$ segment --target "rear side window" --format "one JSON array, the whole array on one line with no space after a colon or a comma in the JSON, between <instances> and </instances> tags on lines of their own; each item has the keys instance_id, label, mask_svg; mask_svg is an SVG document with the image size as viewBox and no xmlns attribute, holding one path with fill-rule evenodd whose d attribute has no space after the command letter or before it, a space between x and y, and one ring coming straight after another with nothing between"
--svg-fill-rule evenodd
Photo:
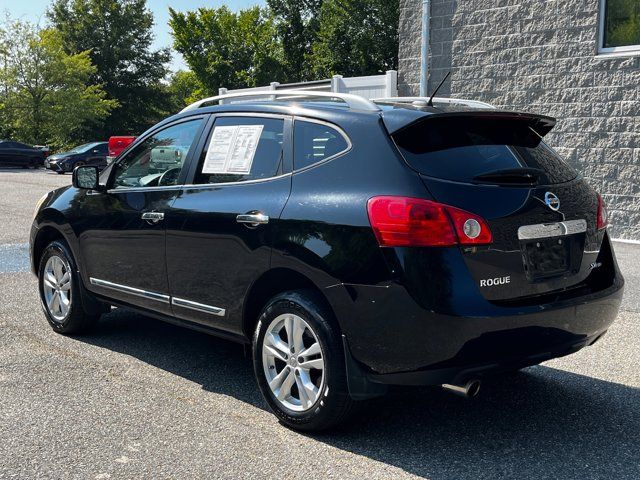
<instances>
[{"instance_id":1,"label":"rear side window","mask_svg":"<svg viewBox=\"0 0 640 480\"><path fill-rule=\"evenodd\" d=\"M283 146L284 140L284 119L253 117L220 117L216 120L207 140L206 146L202 153L195 183L201 184L220 183L225 183L272 178L282 173Z\"/></svg>"},{"instance_id":2,"label":"rear side window","mask_svg":"<svg viewBox=\"0 0 640 480\"><path fill-rule=\"evenodd\" d=\"M558 154L544 143L541 138L526 122L509 119L481 119L465 117L428 120L400 131L393 137L407 162L421 174L441 179L464 182L473 182L482 178L492 178L491 174L507 171L533 171L539 184L553 184L569 181L577 177L577 172L560 158ZM500 183L500 176L496 175L496 183Z\"/></svg>"},{"instance_id":3,"label":"rear side window","mask_svg":"<svg viewBox=\"0 0 640 480\"><path fill-rule=\"evenodd\" d=\"M294 128L294 168L298 170L319 162L343 152L348 149L348 142L340 132L328 125L319 123L296 120Z\"/></svg>"}]
</instances>

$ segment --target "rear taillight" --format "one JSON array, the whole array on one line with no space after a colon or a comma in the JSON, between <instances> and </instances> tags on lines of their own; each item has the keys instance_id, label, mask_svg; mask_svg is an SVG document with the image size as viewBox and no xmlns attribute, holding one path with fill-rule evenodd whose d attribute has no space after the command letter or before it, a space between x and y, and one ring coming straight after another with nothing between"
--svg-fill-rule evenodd
<instances>
[{"instance_id":1,"label":"rear taillight","mask_svg":"<svg viewBox=\"0 0 640 480\"><path fill-rule=\"evenodd\" d=\"M600 230L606 227L609 222L608 211L600 194L597 194L598 201L597 218L597 229Z\"/></svg>"},{"instance_id":2,"label":"rear taillight","mask_svg":"<svg viewBox=\"0 0 640 480\"><path fill-rule=\"evenodd\" d=\"M488 225L484 219L476 215L454 207L423 199L393 196L378 196L370 199L367 205L370 222L380 245L393 247L404 246L441 246L489 244L492 240L492 235Z\"/></svg>"}]
</instances>

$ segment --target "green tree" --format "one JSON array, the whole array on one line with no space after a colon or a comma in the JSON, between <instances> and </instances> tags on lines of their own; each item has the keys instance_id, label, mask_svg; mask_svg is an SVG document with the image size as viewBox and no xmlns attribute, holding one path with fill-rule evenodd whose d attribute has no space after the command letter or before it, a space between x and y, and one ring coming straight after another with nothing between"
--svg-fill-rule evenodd
<instances>
[{"instance_id":1,"label":"green tree","mask_svg":"<svg viewBox=\"0 0 640 480\"><path fill-rule=\"evenodd\" d=\"M129 133L138 134L168 114L170 106L163 81L168 74L167 65L171 56L167 49L153 50L153 16L146 6L146 0L54 0L48 14L51 23L58 31L68 54L88 51L97 71L91 77L95 83L102 84L109 97L118 101L119 105L111 114L104 125L94 124L89 128L95 139L104 138L113 133Z\"/></svg>"},{"instance_id":2,"label":"green tree","mask_svg":"<svg viewBox=\"0 0 640 480\"><path fill-rule=\"evenodd\" d=\"M636 45L640 43L640 2L637 0L608 0L606 6L607 10L606 14L605 37L605 47L614 47L621 46Z\"/></svg>"},{"instance_id":3,"label":"green tree","mask_svg":"<svg viewBox=\"0 0 640 480\"><path fill-rule=\"evenodd\" d=\"M319 27L319 13L323 0L266 0L275 20L277 32L282 43L286 81L295 82L309 80L312 76L310 58Z\"/></svg>"},{"instance_id":4,"label":"green tree","mask_svg":"<svg viewBox=\"0 0 640 480\"><path fill-rule=\"evenodd\" d=\"M172 111L178 111L190 104L206 96L204 87L193 72L189 71L177 71L171 78L168 88L168 92L171 98L172 107Z\"/></svg>"},{"instance_id":5,"label":"green tree","mask_svg":"<svg viewBox=\"0 0 640 480\"><path fill-rule=\"evenodd\" d=\"M41 30L29 23L20 21L8 21L0 31L0 48L4 61L0 76L3 116L8 122L3 128L15 138L29 144L46 143L56 147L66 147L77 141L86 122L94 122L106 117L113 108L117 106L117 101L106 99L106 94L100 85L90 85L90 80L96 71L87 51L71 55L66 53L57 32L50 29Z\"/></svg>"},{"instance_id":6,"label":"green tree","mask_svg":"<svg viewBox=\"0 0 640 480\"><path fill-rule=\"evenodd\" d=\"M235 13L223 6L219 8L202 8L196 11L181 13L170 8L170 23L173 33L175 49L183 55L187 64L208 93L215 94L220 87L237 88L258 86L282 79L284 75L282 47L277 38L277 33L274 21L267 10L255 7Z\"/></svg>"},{"instance_id":7,"label":"green tree","mask_svg":"<svg viewBox=\"0 0 640 480\"><path fill-rule=\"evenodd\" d=\"M399 2L386 0L325 0L320 11L320 25L316 42L314 44L311 59L313 73L318 78L328 77L335 74L350 76L371 75L397 68L399 40L398 35L399 11Z\"/></svg>"}]
</instances>

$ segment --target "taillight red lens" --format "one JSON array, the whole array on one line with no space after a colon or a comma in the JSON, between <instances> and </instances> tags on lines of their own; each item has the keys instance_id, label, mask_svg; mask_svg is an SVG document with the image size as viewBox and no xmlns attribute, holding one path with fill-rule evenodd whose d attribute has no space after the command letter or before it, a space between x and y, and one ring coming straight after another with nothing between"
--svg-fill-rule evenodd
<instances>
[{"instance_id":1,"label":"taillight red lens","mask_svg":"<svg viewBox=\"0 0 640 480\"><path fill-rule=\"evenodd\" d=\"M485 220L476 215L454 207L427 200L407 197L389 196L378 196L370 199L367 204L369 219L380 246L450 246L460 244L482 244L491 243L492 237L489 227ZM465 234L465 223L467 227Z\"/></svg>"},{"instance_id":2,"label":"taillight red lens","mask_svg":"<svg viewBox=\"0 0 640 480\"><path fill-rule=\"evenodd\" d=\"M597 195L598 200L597 219L597 229L599 230L605 228L609 222L608 211L600 194Z\"/></svg>"}]
</instances>

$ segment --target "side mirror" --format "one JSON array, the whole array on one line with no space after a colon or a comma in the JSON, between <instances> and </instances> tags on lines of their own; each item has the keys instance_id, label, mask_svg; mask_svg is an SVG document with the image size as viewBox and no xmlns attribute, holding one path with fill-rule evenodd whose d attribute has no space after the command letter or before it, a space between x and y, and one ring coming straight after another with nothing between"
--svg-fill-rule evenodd
<instances>
[{"instance_id":1,"label":"side mirror","mask_svg":"<svg viewBox=\"0 0 640 480\"><path fill-rule=\"evenodd\" d=\"M79 166L74 169L72 179L72 183L75 188L96 190L99 189L99 171L97 167L93 166Z\"/></svg>"}]
</instances>

